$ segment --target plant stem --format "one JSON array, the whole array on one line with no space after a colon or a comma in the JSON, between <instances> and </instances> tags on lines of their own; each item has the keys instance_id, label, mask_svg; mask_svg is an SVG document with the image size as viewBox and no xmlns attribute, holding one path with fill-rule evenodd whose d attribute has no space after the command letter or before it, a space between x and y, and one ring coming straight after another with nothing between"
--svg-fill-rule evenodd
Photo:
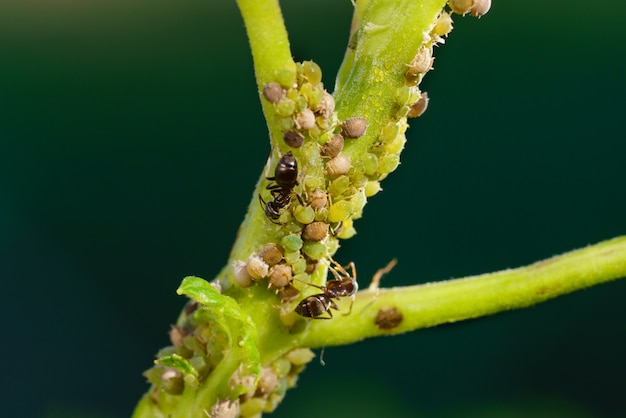
<instances>
[{"instance_id":1,"label":"plant stem","mask_svg":"<svg viewBox=\"0 0 626 418\"><path fill-rule=\"evenodd\" d=\"M261 94L264 85L275 80L278 72L287 69L295 71L295 63L292 58L287 32L278 0L236 0L243 18L249 39L254 66L258 90ZM274 122L275 116L272 105L265 100L261 100L263 110L270 132L271 138L281 138L281 132ZM274 143L279 142L275 139Z\"/></svg>"},{"instance_id":2,"label":"plant stem","mask_svg":"<svg viewBox=\"0 0 626 418\"><path fill-rule=\"evenodd\" d=\"M565 294L626 276L626 235L557 256L523 267L459 279L406 287L383 289L378 293L372 289L359 292L350 316L336 315L332 321L317 321L310 326L302 342L306 346L311 348L349 344L369 337L398 334L422 328L493 314L499 312L531 306ZM380 309L394 307L403 315L402 321L396 328L382 329L375 325L375 319Z\"/></svg>"},{"instance_id":3,"label":"plant stem","mask_svg":"<svg viewBox=\"0 0 626 418\"><path fill-rule=\"evenodd\" d=\"M396 103L398 89L405 84L404 77L407 66L415 56L419 49L427 40L429 32L441 10L446 5L446 0L417 0L375 1L357 2L354 22L358 24L353 35L354 53L348 52L338 74L336 96L337 112L340 119L356 116L365 117L368 122L368 130L365 136L347 144L343 152L354 160L377 140L381 130L390 120L399 119L396 113L401 105Z\"/></svg>"}]
</instances>

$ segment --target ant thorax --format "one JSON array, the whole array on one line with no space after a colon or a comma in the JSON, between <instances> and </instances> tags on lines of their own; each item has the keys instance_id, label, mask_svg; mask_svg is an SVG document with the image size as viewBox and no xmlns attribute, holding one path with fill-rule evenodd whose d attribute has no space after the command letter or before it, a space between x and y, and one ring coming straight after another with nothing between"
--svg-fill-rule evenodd
<instances>
[{"instance_id":1,"label":"ant thorax","mask_svg":"<svg viewBox=\"0 0 626 418\"><path fill-rule=\"evenodd\" d=\"M354 263L352 261L348 267L352 272L352 276L339 264L335 261L331 259L334 266L328 266L335 279L327 281L326 286L320 286L309 283L305 284L321 289L322 293L309 296L301 301L295 308L295 312L302 316L314 319L330 319L333 317L331 309L339 310L339 307L333 299L338 299L342 297L351 297L350 311L344 315L350 314L356 293L358 290L358 284L356 280L356 272ZM322 316L327 312L328 316Z\"/></svg>"}]
</instances>

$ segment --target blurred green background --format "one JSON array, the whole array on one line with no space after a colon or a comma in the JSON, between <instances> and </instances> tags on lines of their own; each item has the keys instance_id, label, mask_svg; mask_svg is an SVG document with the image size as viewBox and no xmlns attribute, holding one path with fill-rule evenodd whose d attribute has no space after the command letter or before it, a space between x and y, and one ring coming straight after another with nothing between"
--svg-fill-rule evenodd
<instances>
[{"instance_id":1,"label":"blurred green background","mask_svg":"<svg viewBox=\"0 0 626 418\"><path fill-rule=\"evenodd\" d=\"M141 372L150 366L156 350L168 343L167 332L185 301L174 293L182 277L193 274L211 279L224 264L247 206L269 150L243 24L233 1L182 0L0 0L0 257L3 377L0 381L1 417L127 417L147 386ZM427 113L412 125L400 168L383 184L384 192L371 199L355 238L344 243L336 259L356 262L362 283L394 256L400 263L384 280L386 287L452 278L514 267L626 233L625 142L626 3L573 0L566 3L533 0L522 2L497 1L483 19L455 17L456 26L445 46L436 50L435 69L421 85L432 97ZM618 281L565 297L534 308L325 351L325 368L314 360L273 417L373 417L626 417L626 281ZM296 60L315 59L325 72L324 81L331 90L343 54L352 11L349 0L290 0L282 2Z\"/></svg>"}]
</instances>

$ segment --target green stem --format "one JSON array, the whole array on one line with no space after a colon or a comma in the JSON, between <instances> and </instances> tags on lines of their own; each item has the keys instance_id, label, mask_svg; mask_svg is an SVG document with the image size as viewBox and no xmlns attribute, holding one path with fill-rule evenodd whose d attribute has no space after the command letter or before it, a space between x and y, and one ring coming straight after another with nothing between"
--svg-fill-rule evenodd
<instances>
[{"instance_id":1,"label":"green stem","mask_svg":"<svg viewBox=\"0 0 626 418\"><path fill-rule=\"evenodd\" d=\"M355 21L359 23L353 35L354 53L348 52L338 74L336 97L336 109L340 119L356 116L365 117L369 123L366 135L358 140L345 144L344 153L354 159L367 150L377 140L381 130L390 120L398 119L396 113L400 106L396 103L398 89L404 85L404 76L409 64L423 44L439 13L446 4L446 0L429 0L417 1L413 0L371 1L360 1L357 5Z\"/></svg>"},{"instance_id":2,"label":"green stem","mask_svg":"<svg viewBox=\"0 0 626 418\"><path fill-rule=\"evenodd\" d=\"M301 344L310 348L349 344L370 337L397 334L441 324L489 315L499 312L531 306L565 294L626 276L626 236L622 236L519 268L465 278L400 288L381 289L379 294L372 290L359 292L350 315L346 316L338 314L330 321L317 321L310 326ZM394 307L402 313L403 319L399 325L390 329L382 329L375 325L375 319L380 309Z\"/></svg>"},{"instance_id":3,"label":"green stem","mask_svg":"<svg viewBox=\"0 0 626 418\"><path fill-rule=\"evenodd\" d=\"M303 274L310 264L303 254L317 244L326 246L317 252L318 265L306 273L311 283L325 283L328 259L338 248L337 237L331 235L319 242L306 238L302 231L312 220L296 222L295 209L299 206L295 198L283 214L294 218L278 225L269 221L258 201L267 173L262 173L228 262L217 278L222 287L221 294L204 280L196 278L183 282L184 293L201 305L182 314L172 336L173 345L161 353L186 380L183 394L163 385L170 370L163 370L159 364L147 372L154 385L137 406L134 417L199 416L210 410L217 401L232 400L246 409L246 416L256 416L257 411L272 411L309 359L302 348L349 344L369 337L394 334L532 305L564 294L626 275L626 237L618 238L525 267L463 279L402 288L370 289L358 293L351 314L346 316L348 300L339 300L343 308L327 321L299 317L294 311L295 305L313 289L297 283L304 291L296 300L285 302L268 288L265 273L256 276L259 280L250 287L240 287L235 279L234 263L251 266L250 259L269 243L282 243L284 237L300 239L299 244L283 245L286 259ZM352 219L358 218L366 201L366 186L384 179L397 165L404 142L407 110L417 99L418 89L406 75L407 66L418 53L436 42L431 31L446 0L357 0L351 46L337 78L335 97L337 114L328 120L331 135L339 131L336 115L341 123L349 118L361 117L367 120L367 133L359 138L347 138L342 154L350 158L350 170L336 178L320 155L321 144L312 135L302 147L293 150L301 169L300 190L320 188L328 195L328 205L316 220L350 229ZM286 73L297 74L297 67L293 60L278 0L237 0L249 36L259 94L266 84L276 81ZM274 162L287 151L279 118L273 104L262 97L261 101L270 133ZM240 397L246 391L256 395L256 381L260 381L261 369L280 381L267 396ZM290 81L280 84L298 95L298 83L293 87ZM208 375L197 382L198 370L207 371ZM387 312L387 318L381 322L380 314Z\"/></svg>"},{"instance_id":4,"label":"green stem","mask_svg":"<svg viewBox=\"0 0 626 418\"><path fill-rule=\"evenodd\" d=\"M245 24L251 48L258 87L262 88L264 84L274 80L277 71L287 67L295 68L295 64L292 59L287 32L283 22L280 6L278 0L237 0Z\"/></svg>"},{"instance_id":5,"label":"green stem","mask_svg":"<svg viewBox=\"0 0 626 418\"><path fill-rule=\"evenodd\" d=\"M296 65L292 58L287 32L278 0L237 0L238 5L244 21L251 49L259 95L262 92L264 85L275 80L279 71L287 69L295 71ZM275 113L271 104L265 100L261 100L265 116L273 143L279 143L278 139L283 137L275 122Z\"/></svg>"}]
</instances>

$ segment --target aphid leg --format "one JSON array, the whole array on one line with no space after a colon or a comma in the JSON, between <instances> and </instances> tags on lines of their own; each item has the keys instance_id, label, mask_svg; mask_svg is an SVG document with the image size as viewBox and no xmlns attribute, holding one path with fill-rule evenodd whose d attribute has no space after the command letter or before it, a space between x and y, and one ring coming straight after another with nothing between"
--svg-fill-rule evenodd
<instances>
[{"instance_id":1,"label":"aphid leg","mask_svg":"<svg viewBox=\"0 0 626 418\"><path fill-rule=\"evenodd\" d=\"M337 222L333 227L331 224L330 231L333 236L337 236L343 230L344 226L343 222L341 221L342 222Z\"/></svg>"}]
</instances>

